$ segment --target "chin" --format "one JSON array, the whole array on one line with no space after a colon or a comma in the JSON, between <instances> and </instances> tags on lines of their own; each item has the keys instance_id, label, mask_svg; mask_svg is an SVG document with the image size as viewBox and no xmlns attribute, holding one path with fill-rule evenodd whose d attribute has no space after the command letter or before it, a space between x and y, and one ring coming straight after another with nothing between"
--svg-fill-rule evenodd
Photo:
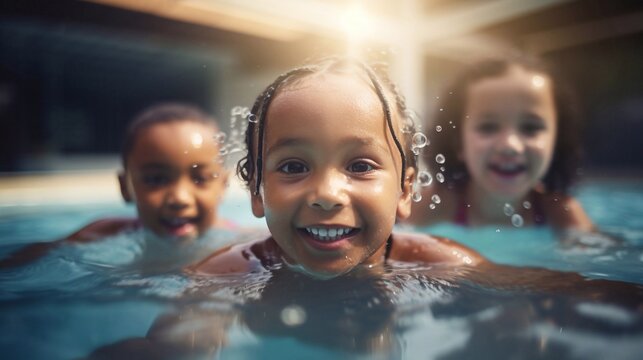
<instances>
[{"instance_id":1,"label":"chin","mask_svg":"<svg viewBox=\"0 0 643 360\"><path fill-rule=\"evenodd\" d=\"M352 269L323 269L306 267L301 265L293 265L289 264L290 268L295 271L303 273L310 277L320 280L327 280L332 279L345 274Z\"/></svg>"}]
</instances>

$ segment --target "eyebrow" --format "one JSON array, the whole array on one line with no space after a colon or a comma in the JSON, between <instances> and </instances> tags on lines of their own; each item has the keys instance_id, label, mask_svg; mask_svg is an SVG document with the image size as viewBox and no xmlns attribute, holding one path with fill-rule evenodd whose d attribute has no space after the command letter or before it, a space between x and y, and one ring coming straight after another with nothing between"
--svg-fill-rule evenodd
<instances>
[{"instance_id":1,"label":"eyebrow","mask_svg":"<svg viewBox=\"0 0 643 360\"><path fill-rule=\"evenodd\" d=\"M266 154L279 150L282 148L303 146L309 143L309 141L303 138L285 138L279 140L273 145L266 149ZM390 151L387 147L382 146L382 144L376 141L371 138L366 138L354 136L346 139L342 141L341 145L347 144L356 145L356 147L374 147L379 148L385 151Z\"/></svg>"},{"instance_id":2,"label":"eyebrow","mask_svg":"<svg viewBox=\"0 0 643 360\"><path fill-rule=\"evenodd\" d=\"M153 162L154 163L149 163L143 164L140 168L144 170L162 170L171 167L166 164Z\"/></svg>"}]
</instances>

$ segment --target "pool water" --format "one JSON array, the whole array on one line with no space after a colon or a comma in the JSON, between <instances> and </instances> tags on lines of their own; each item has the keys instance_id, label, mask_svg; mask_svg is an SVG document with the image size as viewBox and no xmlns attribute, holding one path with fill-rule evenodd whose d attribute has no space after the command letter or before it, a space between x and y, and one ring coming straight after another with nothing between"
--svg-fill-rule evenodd
<instances>
[{"instance_id":1,"label":"pool water","mask_svg":"<svg viewBox=\"0 0 643 360\"><path fill-rule=\"evenodd\" d=\"M240 276L191 277L176 267L131 267L140 251L140 233L122 234L88 246L60 248L30 265L0 271L0 352L5 359L59 359L82 358L92 354L94 358L281 359L375 358L380 359L544 359L639 359L643 349L643 285L643 257L643 186L634 183L594 182L579 188L578 196L590 215L606 233L623 240L617 246L571 248L560 245L555 234L543 229L486 228L471 230L445 225L419 230L446 235L474 247L496 262L581 272L588 277L629 281L625 293L634 295L598 302L572 291L554 293L533 287L509 289L492 286L495 277L475 271L392 263L370 273L356 273L323 282L283 269ZM0 217L1 256L29 242L57 240L97 217L134 214L134 209L116 203L54 206L5 206ZM241 224L259 225L251 216L245 198L225 202L219 213ZM214 232L206 236L213 248L231 242L235 234Z\"/></svg>"}]
</instances>

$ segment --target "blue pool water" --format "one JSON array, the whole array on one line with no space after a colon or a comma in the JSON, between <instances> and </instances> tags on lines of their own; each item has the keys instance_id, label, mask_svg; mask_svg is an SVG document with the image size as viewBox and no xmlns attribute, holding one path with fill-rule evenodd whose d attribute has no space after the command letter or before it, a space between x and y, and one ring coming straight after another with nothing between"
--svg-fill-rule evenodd
<instances>
[{"instance_id":1,"label":"blue pool water","mask_svg":"<svg viewBox=\"0 0 643 360\"><path fill-rule=\"evenodd\" d=\"M317 359L339 358L424 359L545 359L639 359L643 349L642 287L628 286L635 297L613 295L614 299L601 304L566 287L561 293L528 289L500 289L480 283L493 282L494 275L392 263L387 265L378 276L355 274L322 282L288 271L219 277L188 277L176 267L144 268L133 266L140 250L137 233L119 235L88 246L61 248L25 267L0 271L0 354L7 359L60 359L83 358L93 353L93 358L130 358ZM419 230L449 236L473 247L496 262L580 272L589 277L643 283L643 185L610 181L588 183L578 190L579 199L600 228L623 243L609 247L564 247L554 234L544 229L485 228L472 230L444 225ZM91 220L107 216L134 214L134 209L117 204L3 206L0 218L0 256L25 244L61 238ZM252 219L245 198L226 201L219 213L241 224L256 226L262 222ZM234 234L214 232L206 236L214 247L230 242Z\"/></svg>"}]
</instances>

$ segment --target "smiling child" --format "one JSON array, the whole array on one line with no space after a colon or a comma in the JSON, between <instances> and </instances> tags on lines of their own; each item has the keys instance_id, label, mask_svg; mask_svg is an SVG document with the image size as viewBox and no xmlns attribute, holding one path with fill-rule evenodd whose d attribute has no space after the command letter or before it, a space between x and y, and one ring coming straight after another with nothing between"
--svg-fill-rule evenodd
<instances>
[{"instance_id":1,"label":"smiling child","mask_svg":"<svg viewBox=\"0 0 643 360\"><path fill-rule=\"evenodd\" d=\"M330 278L346 273L357 267L368 268L382 264L389 259L413 262L428 262L473 265L483 260L474 251L449 240L425 235L391 234L397 218L408 218L411 208L411 191L416 171L409 138L413 132L413 128L403 128L404 102L384 75L361 63L343 59L328 59L314 65L296 69L279 77L257 100L251 114L259 120L249 123L246 137L248 154L239 164L238 171L251 189L252 212L256 217L265 217L272 236L265 240L223 249L190 269L198 273L248 272L258 267L287 266L318 278Z\"/></svg>"}]
</instances>

